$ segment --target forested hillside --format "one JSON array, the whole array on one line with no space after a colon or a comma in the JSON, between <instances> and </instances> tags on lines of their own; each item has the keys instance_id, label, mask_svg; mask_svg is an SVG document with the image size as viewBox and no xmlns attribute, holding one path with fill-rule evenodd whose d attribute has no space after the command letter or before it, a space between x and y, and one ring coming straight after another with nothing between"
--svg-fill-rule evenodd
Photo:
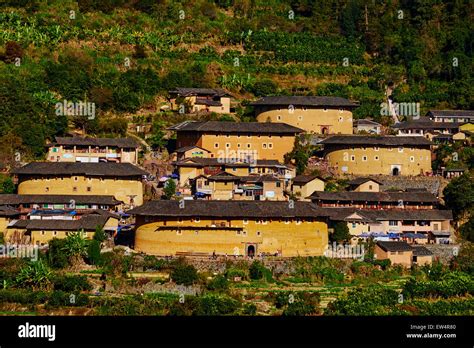
<instances>
[{"instance_id":1,"label":"forested hillside","mask_svg":"<svg viewBox=\"0 0 474 348\"><path fill-rule=\"evenodd\" d=\"M170 121L169 114L159 114L159 108L166 100L167 91L177 86L190 87L222 87L232 93L245 106L237 109L238 115L249 121L251 113L245 102L261 95L282 94L343 96L359 101L361 105L355 112L355 116L380 118L380 107L387 84L394 84L394 98L400 102L420 102L422 114L431 108L473 109L473 2L468 0L407 0L403 1L339 0L222 0L218 1L124 0L5 0L0 4L0 155L4 161L20 151L27 158L42 158L46 140L67 131L68 119L55 113L55 103L62 100L96 102L98 116L91 120L84 118L70 120L73 124L93 135L125 135L128 120L137 115L148 115L164 124Z\"/></svg>"}]
</instances>

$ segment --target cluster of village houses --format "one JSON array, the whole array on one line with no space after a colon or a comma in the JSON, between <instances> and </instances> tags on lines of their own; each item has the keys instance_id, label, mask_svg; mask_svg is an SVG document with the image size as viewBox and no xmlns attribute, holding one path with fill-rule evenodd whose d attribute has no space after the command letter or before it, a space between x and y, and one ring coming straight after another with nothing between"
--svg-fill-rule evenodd
<instances>
[{"instance_id":1,"label":"cluster of village houses","mask_svg":"<svg viewBox=\"0 0 474 348\"><path fill-rule=\"evenodd\" d=\"M329 243L328 236L339 222L347 225L354 245L371 237L377 241L376 257L406 265L431 263L434 255L423 245L448 243L452 241L452 212L440 208L438 193L419 187L396 188L386 184L384 177L406 177L407 181L431 173L432 150L437 138L444 137L442 141L464 140L472 135L474 111L430 111L426 117L395 124L399 135L381 135L381 125L370 120L353 121L352 112L357 104L339 97L288 96L284 97L265 97L253 103L258 122L188 121L172 126L168 130L176 133L176 147L172 162L178 190L178 199L144 201L143 181L149 174L138 165L139 144L129 138L114 139L77 137L59 137L50 145L46 161L29 163L10 171L17 186L17 194L0 194L0 229L7 243L30 243L44 246L53 238L63 238L72 231L84 230L90 238L98 226L115 235L119 233L125 218L131 216L135 225L135 251L158 255L192 255L196 256L225 255L240 257L275 255L284 257L324 255ZM313 134L322 146L324 159L336 175L350 177L349 189L337 192L325 191L326 179L316 175L296 175L295 165L284 160L302 134ZM230 113L230 96L222 90L187 88L178 88L170 92L172 109L178 110L184 99L191 112Z\"/></svg>"}]
</instances>

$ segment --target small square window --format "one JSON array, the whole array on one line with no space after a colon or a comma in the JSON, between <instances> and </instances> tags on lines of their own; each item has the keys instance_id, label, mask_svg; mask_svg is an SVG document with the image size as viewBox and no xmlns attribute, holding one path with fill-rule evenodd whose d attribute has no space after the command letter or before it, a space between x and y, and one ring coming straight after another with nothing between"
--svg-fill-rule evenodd
<instances>
[{"instance_id":1,"label":"small square window","mask_svg":"<svg viewBox=\"0 0 474 348\"><path fill-rule=\"evenodd\" d=\"M262 148L265 149L267 148L267 144L266 143L262 143Z\"/></svg>"},{"instance_id":2,"label":"small square window","mask_svg":"<svg viewBox=\"0 0 474 348\"><path fill-rule=\"evenodd\" d=\"M219 143L215 143L214 146L216 148L220 147L219 146Z\"/></svg>"}]
</instances>

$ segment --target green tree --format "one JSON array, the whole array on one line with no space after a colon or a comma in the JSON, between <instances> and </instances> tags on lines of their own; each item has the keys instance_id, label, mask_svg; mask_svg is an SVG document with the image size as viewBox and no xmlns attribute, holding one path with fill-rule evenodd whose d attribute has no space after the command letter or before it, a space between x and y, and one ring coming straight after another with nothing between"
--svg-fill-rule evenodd
<instances>
[{"instance_id":1,"label":"green tree","mask_svg":"<svg viewBox=\"0 0 474 348\"><path fill-rule=\"evenodd\" d=\"M331 233L330 238L332 242L340 243L341 242L348 242L351 238L351 236L349 232L349 229L346 222L339 222L335 225L334 230L334 231L335 232Z\"/></svg>"},{"instance_id":2,"label":"green tree","mask_svg":"<svg viewBox=\"0 0 474 348\"><path fill-rule=\"evenodd\" d=\"M176 184L174 180L170 178L165 183L163 191L164 195L164 198L168 200L172 198L175 195L176 191Z\"/></svg>"},{"instance_id":3,"label":"green tree","mask_svg":"<svg viewBox=\"0 0 474 348\"><path fill-rule=\"evenodd\" d=\"M66 242L66 239L53 238L48 244L47 260L50 266L54 268L64 268L69 265L69 261L66 255L63 250Z\"/></svg>"},{"instance_id":4,"label":"green tree","mask_svg":"<svg viewBox=\"0 0 474 348\"><path fill-rule=\"evenodd\" d=\"M455 217L459 221L466 221L473 214L474 206L474 176L472 171L465 173L459 177L454 179L445 187L443 191L445 203L447 208L452 209Z\"/></svg>"},{"instance_id":5,"label":"green tree","mask_svg":"<svg viewBox=\"0 0 474 348\"><path fill-rule=\"evenodd\" d=\"M7 194L11 194L15 192L15 185L10 177L7 177L2 181L1 186L2 193Z\"/></svg>"},{"instance_id":6,"label":"green tree","mask_svg":"<svg viewBox=\"0 0 474 348\"><path fill-rule=\"evenodd\" d=\"M183 260L179 260L171 272L170 276L172 280L178 284L181 284L187 286L194 284L198 279L198 274L196 269L194 266L186 264Z\"/></svg>"},{"instance_id":7,"label":"green tree","mask_svg":"<svg viewBox=\"0 0 474 348\"><path fill-rule=\"evenodd\" d=\"M165 127L165 123L162 121L154 121L152 127L152 134L147 140L153 149L154 150L159 150L166 146L167 142L165 138L165 134L163 130Z\"/></svg>"},{"instance_id":8,"label":"green tree","mask_svg":"<svg viewBox=\"0 0 474 348\"><path fill-rule=\"evenodd\" d=\"M471 216L468 221L461 225L459 229L459 231L462 237L468 241L473 242L474 242L474 216Z\"/></svg>"}]
</instances>

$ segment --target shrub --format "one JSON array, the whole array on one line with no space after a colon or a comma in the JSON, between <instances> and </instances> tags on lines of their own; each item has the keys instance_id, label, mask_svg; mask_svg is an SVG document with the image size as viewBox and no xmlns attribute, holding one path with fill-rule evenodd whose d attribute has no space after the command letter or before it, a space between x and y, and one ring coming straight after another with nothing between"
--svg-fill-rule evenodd
<instances>
[{"instance_id":1,"label":"shrub","mask_svg":"<svg viewBox=\"0 0 474 348\"><path fill-rule=\"evenodd\" d=\"M439 280L420 281L412 278L404 285L403 292L408 298L423 297L442 297L447 298L453 296L460 296L468 294L474 294L474 280L467 274L460 272L448 272Z\"/></svg>"},{"instance_id":2,"label":"shrub","mask_svg":"<svg viewBox=\"0 0 474 348\"><path fill-rule=\"evenodd\" d=\"M86 276L80 276L75 275L71 276L58 276L53 279L54 290L59 290L69 292L86 291L92 289L92 286L88 281Z\"/></svg>"},{"instance_id":3,"label":"shrub","mask_svg":"<svg viewBox=\"0 0 474 348\"><path fill-rule=\"evenodd\" d=\"M59 268L63 268L67 267L69 263L68 258L62 250L63 250L66 242L65 239L60 239L54 238L47 244L49 245L47 255L48 262L51 267L59 269Z\"/></svg>"},{"instance_id":4,"label":"shrub","mask_svg":"<svg viewBox=\"0 0 474 348\"><path fill-rule=\"evenodd\" d=\"M255 304L251 303L248 303L244 305L242 312L244 315L255 316L257 312L257 308Z\"/></svg>"},{"instance_id":5,"label":"shrub","mask_svg":"<svg viewBox=\"0 0 474 348\"><path fill-rule=\"evenodd\" d=\"M248 273L244 270L233 267L231 267L226 270L225 275L227 278L228 279L233 280L235 276L236 277L241 277L242 279L246 279L248 275Z\"/></svg>"},{"instance_id":6,"label":"shrub","mask_svg":"<svg viewBox=\"0 0 474 348\"><path fill-rule=\"evenodd\" d=\"M222 275L218 275L208 283L207 288L208 290L215 291L224 291L228 289L229 285L228 283L229 283L226 277Z\"/></svg>"},{"instance_id":7,"label":"shrub","mask_svg":"<svg viewBox=\"0 0 474 348\"><path fill-rule=\"evenodd\" d=\"M93 240L89 242L89 243L87 251L87 258L89 263L93 265L97 265L101 263L101 242L97 240Z\"/></svg>"},{"instance_id":8,"label":"shrub","mask_svg":"<svg viewBox=\"0 0 474 348\"><path fill-rule=\"evenodd\" d=\"M37 261L33 261L21 268L15 280L17 285L26 287L30 287L34 289L39 288L46 288L50 285L53 274L46 264L40 259Z\"/></svg>"},{"instance_id":9,"label":"shrub","mask_svg":"<svg viewBox=\"0 0 474 348\"><path fill-rule=\"evenodd\" d=\"M372 286L374 287L352 289L346 294L336 300L329 303L324 314L333 315L380 315L390 313L392 307L396 306L398 302L399 294L397 291L379 286Z\"/></svg>"},{"instance_id":10,"label":"shrub","mask_svg":"<svg viewBox=\"0 0 474 348\"><path fill-rule=\"evenodd\" d=\"M88 296L84 294L76 293L71 293L60 291L53 291L50 296L47 305L52 307L71 306L86 306L89 302Z\"/></svg>"},{"instance_id":11,"label":"shrub","mask_svg":"<svg viewBox=\"0 0 474 348\"><path fill-rule=\"evenodd\" d=\"M234 314L241 304L236 300L227 296L221 296L214 294L207 294L199 298L199 305L193 314L200 315L230 315Z\"/></svg>"},{"instance_id":12,"label":"shrub","mask_svg":"<svg viewBox=\"0 0 474 348\"><path fill-rule=\"evenodd\" d=\"M178 284L189 286L196 282L198 279L198 274L196 268L183 262L178 262L174 267L170 275L171 279Z\"/></svg>"},{"instance_id":13,"label":"shrub","mask_svg":"<svg viewBox=\"0 0 474 348\"><path fill-rule=\"evenodd\" d=\"M255 280L260 280L264 278L266 279L264 280L270 281L273 279L272 276L272 272L264 266L261 262L257 261L254 261L251 265L249 269L249 273L250 279Z\"/></svg>"}]
</instances>

